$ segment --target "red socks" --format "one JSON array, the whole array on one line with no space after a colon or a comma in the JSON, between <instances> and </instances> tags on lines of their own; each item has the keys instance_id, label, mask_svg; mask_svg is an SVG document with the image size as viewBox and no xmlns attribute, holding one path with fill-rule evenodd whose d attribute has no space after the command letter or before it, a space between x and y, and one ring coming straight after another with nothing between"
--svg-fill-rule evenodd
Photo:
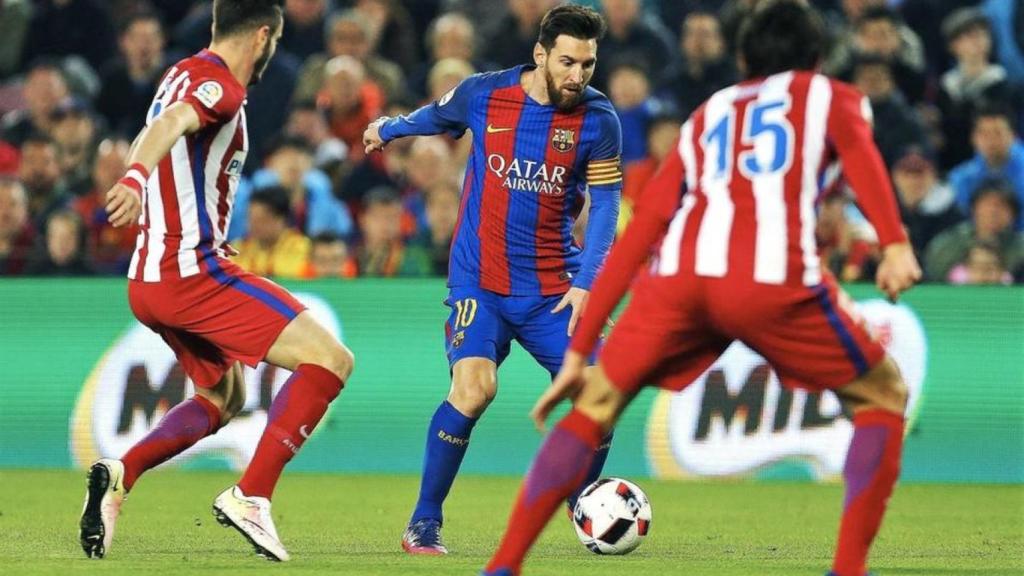
<instances>
[{"instance_id":1,"label":"red socks","mask_svg":"<svg viewBox=\"0 0 1024 576\"><path fill-rule=\"evenodd\" d=\"M899 475L904 429L904 418L900 415L880 409L857 411L853 420L855 429L844 467L844 476L846 483L846 494L833 570L839 576L861 576L865 574L869 549L880 527L889 498Z\"/></svg>"},{"instance_id":2,"label":"red socks","mask_svg":"<svg viewBox=\"0 0 1024 576\"><path fill-rule=\"evenodd\" d=\"M526 554L555 511L564 504L565 500L584 480L604 433L599 424L574 409L551 432L540 449L519 493L510 518L508 527L499 548L486 568L488 572L503 569L511 570L513 574L518 574Z\"/></svg>"},{"instance_id":3,"label":"red socks","mask_svg":"<svg viewBox=\"0 0 1024 576\"><path fill-rule=\"evenodd\" d=\"M277 482L284 467L294 456L325 413L330 403L341 391L343 383L335 374L324 368L313 364L300 364L283 386L271 404L266 428L260 440L253 458L238 485L245 495L271 498Z\"/></svg>"},{"instance_id":4,"label":"red socks","mask_svg":"<svg viewBox=\"0 0 1024 576\"><path fill-rule=\"evenodd\" d=\"M176 406L168 412L153 430L131 448L121 459L125 467L124 483L125 489L130 491L138 477L144 472L166 461L189 448L201 439L213 433L219 428L221 416L218 408L211 402L202 396L196 395Z\"/></svg>"}]
</instances>

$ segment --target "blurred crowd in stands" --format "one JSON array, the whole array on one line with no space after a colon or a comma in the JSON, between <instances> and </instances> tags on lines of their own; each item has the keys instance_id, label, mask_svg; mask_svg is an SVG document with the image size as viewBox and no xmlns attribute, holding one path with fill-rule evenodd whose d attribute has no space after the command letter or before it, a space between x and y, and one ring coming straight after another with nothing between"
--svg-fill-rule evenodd
<instances>
[{"instance_id":1,"label":"blurred crowd in stands","mask_svg":"<svg viewBox=\"0 0 1024 576\"><path fill-rule=\"evenodd\" d=\"M531 62L540 19L555 0L286 0L283 38L262 82L250 89L247 102L250 148L229 234L240 264L253 272L283 278L445 276L448 248L458 215L462 177L471 134L457 141L444 136L397 140L378 154L364 155L360 137L367 123L382 115L404 114L437 98L471 74ZM856 85L871 101L876 142L890 171L908 233L930 281L963 284L1008 284L1024 281L1024 8L1022 0L813 0L821 11L832 38L823 72ZM137 228L112 228L105 219L103 194L123 175L130 142L142 127L157 84L168 66L208 45L212 2L177 0L0 0L0 276L124 274L134 247ZM590 0L609 23L592 84L607 94L621 117L625 174L620 227L627 221L640 190L670 148L682 122L708 95L740 78L732 53L741 20L758 0ZM854 195L836 172L824 177L817 239L829 267L844 281L871 280L879 254L874 232L856 208Z\"/></svg>"}]
</instances>

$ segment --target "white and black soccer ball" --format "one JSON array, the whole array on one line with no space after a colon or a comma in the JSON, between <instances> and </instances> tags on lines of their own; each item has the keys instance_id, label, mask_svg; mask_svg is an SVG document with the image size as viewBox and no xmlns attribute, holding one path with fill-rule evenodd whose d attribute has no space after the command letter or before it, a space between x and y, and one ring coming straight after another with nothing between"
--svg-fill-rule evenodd
<instances>
[{"instance_id":1,"label":"white and black soccer ball","mask_svg":"<svg viewBox=\"0 0 1024 576\"><path fill-rule=\"evenodd\" d=\"M605 478L592 483L581 494L574 509L573 522L578 538L591 551L597 554L616 555L627 554L639 546L648 533L652 518L652 510L647 496L637 485L619 478Z\"/></svg>"}]
</instances>

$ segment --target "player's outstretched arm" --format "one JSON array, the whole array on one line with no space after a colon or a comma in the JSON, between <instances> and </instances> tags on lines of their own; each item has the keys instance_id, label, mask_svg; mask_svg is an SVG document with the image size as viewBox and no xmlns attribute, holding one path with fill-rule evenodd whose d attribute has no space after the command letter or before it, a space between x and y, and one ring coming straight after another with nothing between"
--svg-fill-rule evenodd
<instances>
[{"instance_id":1,"label":"player's outstretched arm","mask_svg":"<svg viewBox=\"0 0 1024 576\"><path fill-rule=\"evenodd\" d=\"M141 212L141 194L151 171L170 151L175 142L183 135L192 133L200 129L200 118L191 105L183 102L178 102L171 105L152 121L139 135L134 142L127 162L130 167L127 173L106 193L106 208L109 222L116 227L125 226L137 220Z\"/></svg>"},{"instance_id":2,"label":"player's outstretched arm","mask_svg":"<svg viewBox=\"0 0 1024 576\"><path fill-rule=\"evenodd\" d=\"M363 141L366 153L381 149L391 140L408 136L420 135L424 136L441 134L446 132L457 138L461 136L467 128L468 107L477 86L480 82L481 75L474 75L465 79L457 86L436 101L426 105L405 116L379 118L371 123L364 132Z\"/></svg>"},{"instance_id":3,"label":"player's outstretched arm","mask_svg":"<svg viewBox=\"0 0 1024 576\"><path fill-rule=\"evenodd\" d=\"M828 136L835 145L843 164L843 174L855 192L857 203L878 234L883 257L876 276L876 284L892 301L919 280L922 274L900 218L895 198L886 169L874 141L870 120L870 107L865 98L849 87L834 82L835 94L828 118Z\"/></svg>"}]
</instances>

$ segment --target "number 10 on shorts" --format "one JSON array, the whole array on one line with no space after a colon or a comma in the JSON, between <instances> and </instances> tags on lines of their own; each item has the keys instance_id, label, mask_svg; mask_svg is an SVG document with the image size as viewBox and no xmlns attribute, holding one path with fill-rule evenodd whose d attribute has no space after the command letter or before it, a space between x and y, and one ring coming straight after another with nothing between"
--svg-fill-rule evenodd
<instances>
[{"instance_id":1,"label":"number 10 on shorts","mask_svg":"<svg viewBox=\"0 0 1024 576\"><path fill-rule=\"evenodd\" d=\"M456 314L453 328L457 330L469 327L474 320L477 309L477 300L474 298L466 298L466 299L455 301Z\"/></svg>"}]
</instances>

